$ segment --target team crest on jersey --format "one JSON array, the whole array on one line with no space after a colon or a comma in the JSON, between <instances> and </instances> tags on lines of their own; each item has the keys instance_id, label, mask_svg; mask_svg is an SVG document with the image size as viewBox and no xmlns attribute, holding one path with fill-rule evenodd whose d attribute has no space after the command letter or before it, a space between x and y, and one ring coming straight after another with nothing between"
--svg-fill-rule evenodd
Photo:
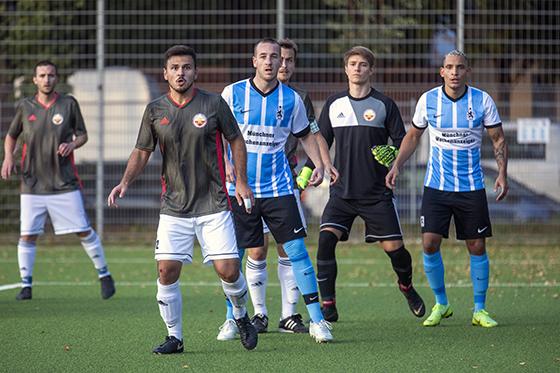
<instances>
[{"instance_id":1,"label":"team crest on jersey","mask_svg":"<svg viewBox=\"0 0 560 373\"><path fill-rule=\"evenodd\" d=\"M282 106L279 106L276 113L276 119L278 120L282 120L284 116L284 114Z\"/></svg>"},{"instance_id":2,"label":"team crest on jersey","mask_svg":"<svg viewBox=\"0 0 560 373\"><path fill-rule=\"evenodd\" d=\"M471 121L474 120L474 113L471 107L469 107L466 115L467 120Z\"/></svg>"},{"instance_id":3,"label":"team crest on jersey","mask_svg":"<svg viewBox=\"0 0 560 373\"><path fill-rule=\"evenodd\" d=\"M204 114L200 113L197 113L193 118L193 125L196 127L200 128L204 127L207 123L207 118Z\"/></svg>"},{"instance_id":4,"label":"team crest on jersey","mask_svg":"<svg viewBox=\"0 0 560 373\"><path fill-rule=\"evenodd\" d=\"M53 116L52 121L52 123L56 125L61 125L64 120L63 116L61 114L57 113Z\"/></svg>"},{"instance_id":5,"label":"team crest on jersey","mask_svg":"<svg viewBox=\"0 0 560 373\"><path fill-rule=\"evenodd\" d=\"M376 115L376 112L372 109L368 109L363 112L363 117L366 121L370 122L375 119Z\"/></svg>"}]
</instances>

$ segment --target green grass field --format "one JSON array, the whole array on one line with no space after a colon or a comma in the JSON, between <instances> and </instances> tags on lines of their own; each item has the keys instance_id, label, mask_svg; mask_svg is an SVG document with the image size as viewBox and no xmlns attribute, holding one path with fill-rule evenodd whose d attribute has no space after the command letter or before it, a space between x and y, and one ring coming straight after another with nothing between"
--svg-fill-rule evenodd
<instances>
[{"instance_id":1,"label":"green grass field","mask_svg":"<svg viewBox=\"0 0 560 373\"><path fill-rule=\"evenodd\" d=\"M107 246L106 251L111 271L117 282L117 294L111 300L101 301L95 273L85 253L77 243L72 246L39 245L34 277L33 301L17 302L14 298L19 289L9 287L19 281L15 245L0 245L0 372L100 372L209 371L348 372L560 372L560 249L556 246L514 246L490 247L491 281L487 307L500 324L496 329L486 329L470 326L472 295L466 250L458 245L443 248L449 299L455 309L455 315L435 328L422 328L421 320L412 316L396 286L388 258L377 246L355 245L340 245L338 251L339 267L338 306L341 319L333 326L334 344L316 344L308 335L289 335L277 333L275 329L280 310L279 293L275 260L269 261L270 277L268 304L271 326L268 334L260 335L258 348L250 352L245 351L239 342L218 342L215 337L224 317L224 298L213 269L200 264L200 254L196 264L184 268L182 279L184 310L185 353L172 356L154 356L150 349L162 341L166 332L155 301L155 283L156 273L151 246ZM423 273L420 248L411 247L415 265L415 282L428 307L433 306L433 298ZM315 258L315 247L311 247L311 256Z\"/></svg>"}]
</instances>

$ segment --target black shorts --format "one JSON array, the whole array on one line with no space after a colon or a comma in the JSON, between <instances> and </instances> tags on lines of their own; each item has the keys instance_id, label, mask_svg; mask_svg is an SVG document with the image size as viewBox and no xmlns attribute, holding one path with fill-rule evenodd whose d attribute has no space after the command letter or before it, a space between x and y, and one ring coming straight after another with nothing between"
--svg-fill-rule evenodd
<instances>
[{"instance_id":1,"label":"black shorts","mask_svg":"<svg viewBox=\"0 0 560 373\"><path fill-rule=\"evenodd\" d=\"M341 237L340 241L344 241L348 240L350 232L354 220L358 215L364 220L366 229L365 236L365 241L369 242L398 240L402 240L402 233L398 213L395 204L394 199L368 200L343 199L335 196L331 196L328 201L323 213L321 220L321 229L328 227L335 228L343 233Z\"/></svg>"},{"instance_id":2,"label":"black shorts","mask_svg":"<svg viewBox=\"0 0 560 373\"><path fill-rule=\"evenodd\" d=\"M306 231L302 223L296 200L292 194L286 196L255 199L255 205L253 206L251 214L247 214L243 205L239 206L236 200L232 198L232 206L238 247L243 248L251 248L263 246L264 242L264 238L262 220L264 220L277 243L282 244L295 239L306 237Z\"/></svg>"},{"instance_id":3,"label":"black shorts","mask_svg":"<svg viewBox=\"0 0 560 373\"><path fill-rule=\"evenodd\" d=\"M461 240L474 239L492 236L492 230L489 215L485 189L469 192L452 192L442 191L431 188L425 187L422 202L421 215L420 222L423 234L427 232L441 234L443 237L448 238L449 228L452 215L453 217L456 229L456 233L457 239Z\"/></svg>"}]
</instances>

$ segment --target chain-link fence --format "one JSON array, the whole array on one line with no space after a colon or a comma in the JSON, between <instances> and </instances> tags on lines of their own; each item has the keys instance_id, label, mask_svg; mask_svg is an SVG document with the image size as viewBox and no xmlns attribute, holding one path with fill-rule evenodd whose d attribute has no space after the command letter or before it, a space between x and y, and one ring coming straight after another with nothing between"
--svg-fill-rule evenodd
<instances>
[{"instance_id":1,"label":"chain-link fence","mask_svg":"<svg viewBox=\"0 0 560 373\"><path fill-rule=\"evenodd\" d=\"M156 154L119 209L103 208L95 197L97 193L104 198L121 177L128 155L133 148L144 105L167 90L162 77L162 54L171 45L181 43L192 45L199 54L199 87L219 93L225 85L253 74L250 58L254 41L267 36L292 38L300 47L294 84L308 91L318 113L328 96L346 87L341 54L351 46L361 44L373 49L378 60L373 85L397 101L405 123L409 123L416 101L422 92L440 83L438 69L443 53L458 46L464 49L473 68L472 84L489 92L497 103L509 143L511 194L505 202L494 203L491 191L496 168L489 141L484 142L484 157L491 212L495 224L510 227L515 234L532 233L531 237L548 237L560 220L560 157L556 151L560 142L560 5L556 0L524 1L461 0L457 1L399 0L358 1L348 0L294 0L229 2L212 0L166 1L2 0L0 4L0 127L3 139L14 113L14 101L34 91L30 77L33 64L44 57L55 61L63 78L58 90L73 93L80 102L91 141L77 152L77 162L91 219L98 222L102 213L106 237L121 232L153 232L152 226L157 222L159 201L159 159ZM424 143L400 181L398 193L401 220L415 227L420 204L427 149ZM0 184L1 232L17 234L19 217L18 183L15 179ZM305 198L310 222L317 223L327 194L327 187L306 192ZM100 112L103 112L104 150L101 160L99 154ZM95 68L104 70L103 86ZM103 180L103 191L96 189L97 180ZM103 89L102 106L99 99L100 85Z\"/></svg>"}]
</instances>

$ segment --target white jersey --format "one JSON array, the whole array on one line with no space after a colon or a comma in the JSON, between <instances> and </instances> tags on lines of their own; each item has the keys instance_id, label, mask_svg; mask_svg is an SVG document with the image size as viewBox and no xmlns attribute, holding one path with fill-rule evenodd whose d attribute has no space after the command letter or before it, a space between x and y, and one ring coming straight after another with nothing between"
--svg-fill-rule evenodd
<instances>
[{"instance_id":1,"label":"white jersey","mask_svg":"<svg viewBox=\"0 0 560 373\"><path fill-rule=\"evenodd\" d=\"M481 149L483 129L500 126L501 121L494 102L486 92L469 86L464 95L456 100L449 97L440 86L424 93L418 101L413 119L413 125L420 129L429 128L430 140L430 155L424 185L437 190L456 192L463 192L484 189L484 176L481 164Z\"/></svg>"},{"instance_id":2,"label":"white jersey","mask_svg":"<svg viewBox=\"0 0 560 373\"><path fill-rule=\"evenodd\" d=\"M256 198L264 198L275 197L293 194L293 182L289 164L284 151L284 146L290 133L297 137L303 137L310 131L305 107L299 95L291 88L279 82L276 88L265 94L256 87L251 78L228 85L222 92L222 96L229 106L236 119L244 138L247 150L247 172L248 182ZM235 195L235 184L228 183L227 188L230 195Z\"/></svg>"}]
</instances>

